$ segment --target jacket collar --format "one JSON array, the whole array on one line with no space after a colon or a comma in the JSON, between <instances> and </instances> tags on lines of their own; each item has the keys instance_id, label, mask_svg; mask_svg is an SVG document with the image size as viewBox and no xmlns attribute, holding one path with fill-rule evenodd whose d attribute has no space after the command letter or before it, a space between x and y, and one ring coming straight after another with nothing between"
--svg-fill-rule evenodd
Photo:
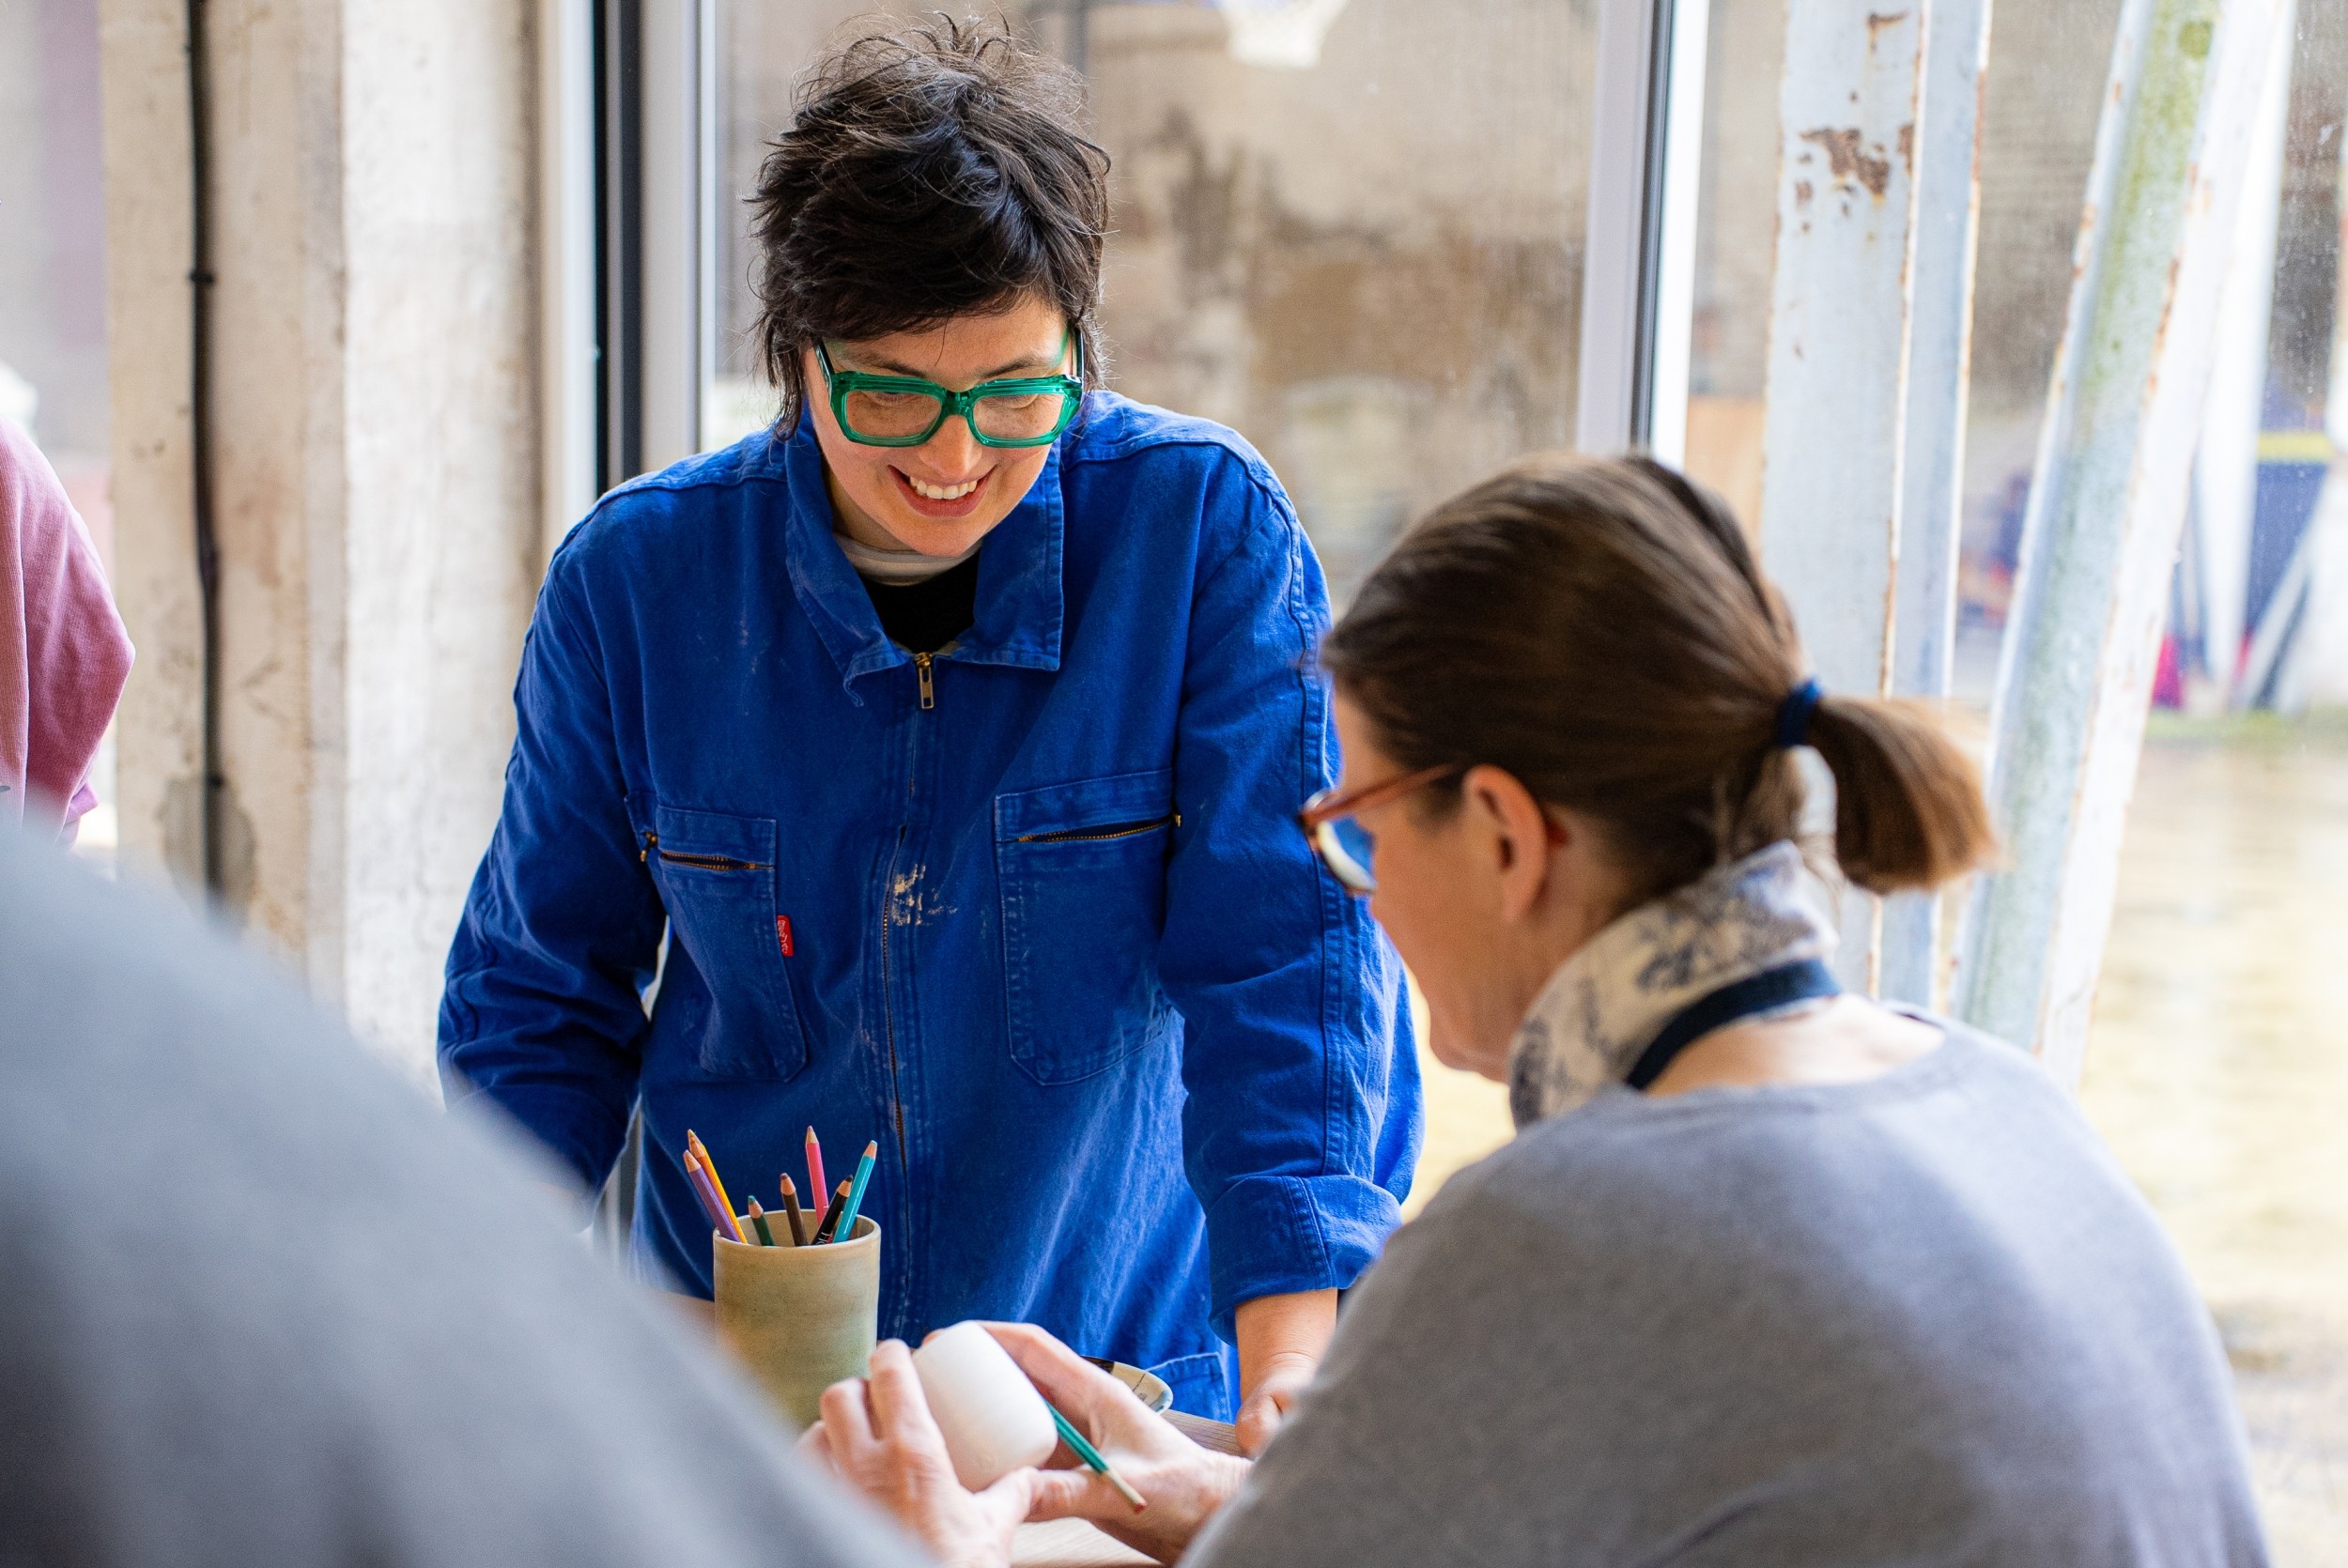
<instances>
[{"instance_id":1,"label":"jacket collar","mask_svg":"<svg viewBox=\"0 0 2348 1568\"><path fill-rule=\"evenodd\" d=\"M953 660L1051 671L1059 667L1064 608L1062 579L1064 524L1058 471L1061 445L1055 443L1029 493L986 538L981 549L974 624L953 647ZM909 656L884 634L867 591L833 538L834 513L811 420L802 417L795 433L778 439L789 498L785 558L795 592L853 695L855 681L873 671L909 663Z\"/></svg>"}]
</instances>

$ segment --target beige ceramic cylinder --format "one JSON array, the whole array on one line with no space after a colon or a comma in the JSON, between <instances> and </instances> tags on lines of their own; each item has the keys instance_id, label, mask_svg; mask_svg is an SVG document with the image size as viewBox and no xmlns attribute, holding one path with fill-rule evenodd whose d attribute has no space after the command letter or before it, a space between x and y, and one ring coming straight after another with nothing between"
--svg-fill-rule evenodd
<instances>
[{"instance_id":1,"label":"beige ceramic cylinder","mask_svg":"<svg viewBox=\"0 0 2348 1568\"><path fill-rule=\"evenodd\" d=\"M859 1215L850 1239L820 1246L742 1245L718 1237L714 1241L715 1315L719 1341L750 1369L779 1406L802 1426L818 1420L820 1394L835 1381L866 1375L876 1338L880 1235L874 1221ZM747 1216L740 1221L745 1236L755 1234ZM770 1224L780 1228L782 1216L770 1216Z\"/></svg>"}]
</instances>

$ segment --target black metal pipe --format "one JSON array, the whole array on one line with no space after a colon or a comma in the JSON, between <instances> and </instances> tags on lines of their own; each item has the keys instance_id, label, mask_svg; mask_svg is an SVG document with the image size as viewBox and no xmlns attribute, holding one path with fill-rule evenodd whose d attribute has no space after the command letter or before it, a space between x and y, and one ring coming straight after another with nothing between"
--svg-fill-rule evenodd
<instances>
[{"instance_id":1,"label":"black metal pipe","mask_svg":"<svg viewBox=\"0 0 2348 1568\"><path fill-rule=\"evenodd\" d=\"M224 889L222 819L226 781L222 759L219 548L214 519L211 423L211 300L216 279L212 264L210 179L211 154L209 70L206 0L186 0L185 23L191 146L191 441L192 507L201 616L201 766L202 770L201 818L203 876L206 888L216 899Z\"/></svg>"},{"instance_id":2,"label":"black metal pipe","mask_svg":"<svg viewBox=\"0 0 2348 1568\"><path fill-rule=\"evenodd\" d=\"M642 0L599 0L594 14L595 235L597 439L595 485L600 493L643 471Z\"/></svg>"}]
</instances>

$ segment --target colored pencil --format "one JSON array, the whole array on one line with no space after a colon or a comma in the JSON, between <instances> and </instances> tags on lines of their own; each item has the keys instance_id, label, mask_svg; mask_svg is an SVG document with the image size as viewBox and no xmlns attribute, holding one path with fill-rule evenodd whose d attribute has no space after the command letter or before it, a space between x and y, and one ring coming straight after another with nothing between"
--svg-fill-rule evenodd
<instances>
[{"instance_id":1,"label":"colored pencil","mask_svg":"<svg viewBox=\"0 0 2348 1568\"><path fill-rule=\"evenodd\" d=\"M697 1184L697 1191L705 1208L710 1211L718 1233L738 1243L745 1243L745 1238L738 1224L719 1198L710 1170L696 1157L690 1157L687 1173Z\"/></svg>"},{"instance_id":2,"label":"colored pencil","mask_svg":"<svg viewBox=\"0 0 2348 1568\"><path fill-rule=\"evenodd\" d=\"M780 1176L780 1188L795 1246L808 1245L807 1226L792 1177L786 1173Z\"/></svg>"},{"instance_id":3,"label":"colored pencil","mask_svg":"<svg viewBox=\"0 0 2348 1568\"><path fill-rule=\"evenodd\" d=\"M756 1199L752 1197L748 1202L748 1211L762 1246L772 1247L775 1243L766 1217Z\"/></svg>"},{"instance_id":4,"label":"colored pencil","mask_svg":"<svg viewBox=\"0 0 2348 1568\"><path fill-rule=\"evenodd\" d=\"M842 1179L837 1186L834 1194L818 1225L811 1244L825 1244L833 1239L833 1230L847 1199L851 1185L847 1179Z\"/></svg>"},{"instance_id":5,"label":"colored pencil","mask_svg":"<svg viewBox=\"0 0 2348 1568\"><path fill-rule=\"evenodd\" d=\"M826 1181L821 1145L814 1130L811 1124L807 1130L805 1140L806 1158L810 1182L809 1194L820 1204L824 1196L830 1189Z\"/></svg>"},{"instance_id":6,"label":"colored pencil","mask_svg":"<svg viewBox=\"0 0 2348 1568\"><path fill-rule=\"evenodd\" d=\"M688 1184L713 1227L723 1230L720 1214L713 1193L699 1170L698 1162L688 1146L680 1156L680 1161L688 1180Z\"/></svg>"},{"instance_id":7,"label":"colored pencil","mask_svg":"<svg viewBox=\"0 0 2348 1568\"><path fill-rule=\"evenodd\" d=\"M697 1156L710 1181L723 1211L730 1217L735 1212L708 1148L689 1128L687 1133L688 1145Z\"/></svg>"},{"instance_id":8,"label":"colored pencil","mask_svg":"<svg viewBox=\"0 0 2348 1568\"><path fill-rule=\"evenodd\" d=\"M853 1239L855 1222L875 1163L877 1148L876 1140L869 1142L858 1161L843 1213L835 1232L835 1240Z\"/></svg>"},{"instance_id":9,"label":"colored pencil","mask_svg":"<svg viewBox=\"0 0 2348 1568\"><path fill-rule=\"evenodd\" d=\"M1104 1477L1137 1513L1146 1509L1146 1501L1107 1462L1092 1445L1056 1407L1051 1407L1046 1401L1060 1437L1084 1464Z\"/></svg>"},{"instance_id":10,"label":"colored pencil","mask_svg":"<svg viewBox=\"0 0 2348 1568\"><path fill-rule=\"evenodd\" d=\"M718 1233L738 1243L743 1240L738 1227L718 1200L705 1170L688 1147L683 1157L688 1179L702 1204Z\"/></svg>"}]
</instances>

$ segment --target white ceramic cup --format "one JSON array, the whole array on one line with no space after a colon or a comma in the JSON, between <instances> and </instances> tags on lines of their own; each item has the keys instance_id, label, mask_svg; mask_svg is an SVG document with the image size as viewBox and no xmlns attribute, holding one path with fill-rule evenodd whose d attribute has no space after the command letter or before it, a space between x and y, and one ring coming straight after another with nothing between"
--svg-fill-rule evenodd
<instances>
[{"instance_id":1,"label":"white ceramic cup","mask_svg":"<svg viewBox=\"0 0 2348 1568\"><path fill-rule=\"evenodd\" d=\"M1048 1406L1024 1372L980 1322L967 1320L931 1335L912 1356L927 1401L942 1433L959 1481L967 1490L980 1491L1018 1468L1041 1465L1056 1449L1059 1437Z\"/></svg>"}]
</instances>

